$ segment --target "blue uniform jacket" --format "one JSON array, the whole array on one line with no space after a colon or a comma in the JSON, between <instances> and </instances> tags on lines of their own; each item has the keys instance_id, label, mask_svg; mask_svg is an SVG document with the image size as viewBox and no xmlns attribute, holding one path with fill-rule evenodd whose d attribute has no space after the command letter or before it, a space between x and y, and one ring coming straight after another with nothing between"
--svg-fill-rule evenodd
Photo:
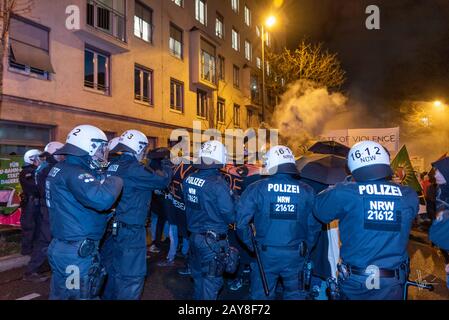
<instances>
[{"instance_id":1,"label":"blue uniform jacket","mask_svg":"<svg viewBox=\"0 0 449 320\"><path fill-rule=\"evenodd\" d=\"M429 236L431 241L439 247L444 250L449 251L449 158L445 158L440 160L433 164L441 173L444 177L447 183L443 185L439 185L437 189L436 206L437 217L434 221L429 231Z\"/></svg>"},{"instance_id":2,"label":"blue uniform jacket","mask_svg":"<svg viewBox=\"0 0 449 320\"><path fill-rule=\"evenodd\" d=\"M190 175L182 182L182 188L183 196L186 207L187 226L189 231L193 233L201 233L211 231L218 233L226 233L228 229L228 224L235 223L234 203L231 189L219 170L215 169L204 169Z\"/></svg>"},{"instance_id":3,"label":"blue uniform jacket","mask_svg":"<svg viewBox=\"0 0 449 320\"><path fill-rule=\"evenodd\" d=\"M21 171L19 174L19 181L23 192L26 198L31 197L29 196L39 197L39 194L38 189L35 182L35 173L37 168L36 166L27 164L28 165L23 166Z\"/></svg>"},{"instance_id":4,"label":"blue uniform jacket","mask_svg":"<svg viewBox=\"0 0 449 320\"><path fill-rule=\"evenodd\" d=\"M124 223L132 225L145 225L149 206L151 203L152 193L154 190L165 189L168 185L171 179L171 169L169 165L163 165L160 171L155 171L144 166L132 155L124 154L113 159L109 166L107 173L108 176L117 176L123 179L123 190L116 208L115 213L117 220Z\"/></svg>"},{"instance_id":5,"label":"blue uniform jacket","mask_svg":"<svg viewBox=\"0 0 449 320\"><path fill-rule=\"evenodd\" d=\"M315 207L316 217L324 223L329 223L334 220L339 220L339 226L341 246L340 256L345 263L360 268L365 268L371 265L375 265L380 268L393 269L398 267L408 259L407 246L412 222L419 211L419 202L417 194L413 189L384 180L360 183L354 182L347 182L338 184L320 193L317 197Z\"/></svg>"},{"instance_id":6,"label":"blue uniform jacket","mask_svg":"<svg viewBox=\"0 0 449 320\"><path fill-rule=\"evenodd\" d=\"M314 217L312 212L313 208L315 195L312 188L290 175L281 173L253 183L247 187L240 198L236 208L237 216L237 233L243 242L251 249L253 249L249 224L254 218L254 223L256 230L256 239L259 245L285 247L293 247L299 245L302 241L306 241L309 249L313 246L321 229L321 225Z\"/></svg>"},{"instance_id":7,"label":"blue uniform jacket","mask_svg":"<svg viewBox=\"0 0 449 320\"><path fill-rule=\"evenodd\" d=\"M65 160L55 165L51 170L46 181L46 203L49 210L51 231L54 238L67 241L80 241L85 239L100 240L105 232L108 216L105 211L111 208L117 199L121 191L123 184L122 179L115 177L109 177L102 181L95 170L90 169L87 157L79 157L68 155Z\"/></svg>"}]
</instances>

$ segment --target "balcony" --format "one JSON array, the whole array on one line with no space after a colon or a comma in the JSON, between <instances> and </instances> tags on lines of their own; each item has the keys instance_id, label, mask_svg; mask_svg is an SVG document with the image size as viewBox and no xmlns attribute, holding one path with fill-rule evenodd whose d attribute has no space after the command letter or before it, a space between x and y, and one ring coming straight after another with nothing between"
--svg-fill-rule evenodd
<instances>
[{"instance_id":1,"label":"balcony","mask_svg":"<svg viewBox=\"0 0 449 320\"><path fill-rule=\"evenodd\" d=\"M191 82L206 90L217 90L216 63L216 43L198 29L195 28L191 30L190 41L190 58Z\"/></svg>"},{"instance_id":2,"label":"balcony","mask_svg":"<svg viewBox=\"0 0 449 320\"><path fill-rule=\"evenodd\" d=\"M85 1L81 1L84 5L86 13L81 15L81 26L79 30L74 31L86 42L112 54L123 53L129 51L126 41L126 34L127 24L124 0L119 0L107 1L114 7L110 7L104 0L89 0Z\"/></svg>"}]
</instances>

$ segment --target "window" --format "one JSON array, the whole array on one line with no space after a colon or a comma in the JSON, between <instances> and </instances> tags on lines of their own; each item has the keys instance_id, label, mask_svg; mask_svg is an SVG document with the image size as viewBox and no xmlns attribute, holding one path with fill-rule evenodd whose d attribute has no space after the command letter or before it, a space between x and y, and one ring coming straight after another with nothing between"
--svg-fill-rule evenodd
<instances>
[{"instance_id":1,"label":"window","mask_svg":"<svg viewBox=\"0 0 449 320\"><path fill-rule=\"evenodd\" d=\"M250 78L251 84L250 82L251 100L252 102L258 104L260 103L260 93L259 80L257 76L253 75L251 75L251 80Z\"/></svg>"},{"instance_id":2,"label":"window","mask_svg":"<svg viewBox=\"0 0 449 320\"><path fill-rule=\"evenodd\" d=\"M137 1L135 3L134 30L134 35L139 38L147 42L152 43L152 10L146 6Z\"/></svg>"},{"instance_id":3,"label":"window","mask_svg":"<svg viewBox=\"0 0 449 320\"><path fill-rule=\"evenodd\" d=\"M259 26L256 26L256 33L257 37L260 37L261 35L261 31Z\"/></svg>"},{"instance_id":4,"label":"window","mask_svg":"<svg viewBox=\"0 0 449 320\"><path fill-rule=\"evenodd\" d=\"M221 98L218 98L217 103L217 123L225 123L225 100Z\"/></svg>"},{"instance_id":5,"label":"window","mask_svg":"<svg viewBox=\"0 0 449 320\"><path fill-rule=\"evenodd\" d=\"M14 153L18 155L23 155L27 150L38 148L43 148L48 142L52 141L52 127L34 125L26 123L4 121L0 120L0 155L7 155Z\"/></svg>"},{"instance_id":6,"label":"window","mask_svg":"<svg viewBox=\"0 0 449 320\"><path fill-rule=\"evenodd\" d=\"M124 42L126 41L126 25L125 4L125 0L87 0L87 24L95 28L107 33Z\"/></svg>"},{"instance_id":7,"label":"window","mask_svg":"<svg viewBox=\"0 0 449 320\"><path fill-rule=\"evenodd\" d=\"M252 127L253 119L253 111L251 110L247 110L247 128L251 128Z\"/></svg>"},{"instance_id":8,"label":"window","mask_svg":"<svg viewBox=\"0 0 449 320\"><path fill-rule=\"evenodd\" d=\"M179 28L173 24L170 24L170 34L169 45L170 53L176 57L180 59L182 59L183 51L183 44L182 40L183 36L183 31Z\"/></svg>"},{"instance_id":9,"label":"window","mask_svg":"<svg viewBox=\"0 0 449 320\"><path fill-rule=\"evenodd\" d=\"M147 150L150 151L156 148L157 148L158 142L158 138L156 137L147 136L148 142L148 146Z\"/></svg>"},{"instance_id":10,"label":"window","mask_svg":"<svg viewBox=\"0 0 449 320\"><path fill-rule=\"evenodd\" d=\"M262 67L261 63L261 59L262 58L258 57L256 59L256 64L258 69L261 69Z\"/></svg>"},{"instance_id":11,"label":"window","mask_svg":"<svg viewBox=\"0 0 449 320\"><path fill-rule=\"evenodd\" d=\"M267 75L270 75L271 69L270 70L270 65L267 61L266 63L266 71Z\"/></svg>"},{"instance_id":12,"label":"window","mask_svg":"<svg viewBox=\"0 0 449 320\"><path fill-rule=\"evenodd\" d=\"M245 40L245 58L249 61L253 60L252 59L252 47L251 43L247 40Z\"/></svg>"},{"instance_id":13,"label":"window","mask_svg":"<svg viewBox=\"0 0 449 320\"><path fill-rule=\"evenodd\" d=\"M109 94L109 56L103 53L98 52L95 49L87 48L86 47L85 52L84 84L85 87L100 91L106 94Z\"/></svg>"},{"instance_id":14,"label":"window","mask_svg":"<svg viewBox=\"0 0 449 320\"><path fill-rule=\"evenodd\" d=\"M271 46L271 36L269 32L265 32L265 36L264 34L266 44L268 47Z\"/></svg>"},{"instance_id":15,"label":"window","mask_svg":"<svg viewBox=\"0 0 449 320\"><path fill-rule=\"evenodd\" d=\"M181 82L171 78L170 83L170 109L181 112L181 114L184 110L184 84Z\"/></svg>"},{"instance_id":16,"label":"window","mask_svg":"<svg viewBox=\"0 0 449 320\"><path fill-rule=\"evenodd\" d=\"M241 50L240 49L240 36L237 30L233 28L232 31L232 48L237 51Z\"/></svg>"},{"instance_id":17,"label":"window","mask_svg":"<svg viewBox=\"0 0 449 320\"><path fill-rule=\"evenodd\" d=\"M202 38L201 39L201 79L215 84L215 74L216 70L215 55L215 47L211 44Z\"/></svg>"},{"instance_id":18,"label":"window","mask_svg":"<svg viewBox=\"0 0 449 320\"><path fill-rule=\"evenodd\" d=\"M153 105L153 71L142 66L136 65L135 68L135 100L136 100Z\"/></svg>"},{"instance_id":19,"label":"window","mask_svg":"<svg viewBox=\"0 0 449 320\"><path fill-rule=\"evenodd\" d=\"M195 14L196 20L200 22L201 24L206 25L207 17L207 9L206 0L196 0L195 3Z\"/></svg>"},{"instance_id":20,"label":"window","mask_svg":"<svg viewBox=\"0 0 449 320\"><path fill-rule=\"evenodd\" d=\"M45 79L49 79L49 73L54 73L49 54L49 29L27 20L19 17L14 16L11 18L10 29L10 45L9 66L13 69L18 70L27 74L32 74Z\"/></svg>"},{"instance_id":21,"label":"window","mask_svg":"<svg viewBox=\"0 0 449 320\"><path fill-rule=\"evenodd\" d=\"M172 2L173 2L177 5L181 7L183 7L183 0L172 0Z\"/></svg>"},{"instance_id":22,"label":"window","mask_svg":"<svg viewBox=\"0 0 449 320\"><path fill-rule=\"evenodd\" d=\"M240 86L240 68L234 65L233 68L233 81L234 87L239 88Z\"/></svg>"},{"instance_id":23,"label":"window","mask_svg":"<svg viewBox=\"0 0 449 320\"><path fill-rule=\"evenodd\" d=\"M247 26L251 26L251 13L250 9L246 6L245 5L244 12L244 19L245 23Z\"/></svg>"},{"instance_id":24,"label":"window","mask_svg":"<svg viewBox=\"0 0 449 320\"><path fill-rule=\"evenodd\" d=\"M234 104L234 108L233 120L234 127L240 127L240 105L236 104Z\"/></svg>"},{"instance_id":25,"label":"window","mask_svg":"<svg viewBox=\"0 0 449 320\"><path fill-rule=\"evenodd\" d=\"M219 55L218 58L218 79L224 81L225 79L225 58L223 56Z\"/></svg>"},{"instance_id":26,"label":"window","mask_svg":"<svg viewBox=\"0 0 449 320\"><path fill-rule=\"evenodd\" d=\"M216 23L216 36L221 39L225 38L224 37L224 20L223 16L222 16L218 13L217 12Z\"/></svg>"},{"instance_id":27,"label":"window","mask_svg":"<svg viewBox=\"0 0 449 320\"><path fill-rule=\"evenodd\" d=\"M199 89L197 91L197 116L201 118L207 119L208 117L208 99L207 92Z\"/></svg>"},{"instance_id":28,"label":"window","mask_svg":"<svg viewBox=\"0 0 449 320\"><path fill-rule=\"evenodd\" d=\"M231 4L232 10L236 13L240 12L239 11L239 0L231 0Z\"/></svg>"}]
</instances>

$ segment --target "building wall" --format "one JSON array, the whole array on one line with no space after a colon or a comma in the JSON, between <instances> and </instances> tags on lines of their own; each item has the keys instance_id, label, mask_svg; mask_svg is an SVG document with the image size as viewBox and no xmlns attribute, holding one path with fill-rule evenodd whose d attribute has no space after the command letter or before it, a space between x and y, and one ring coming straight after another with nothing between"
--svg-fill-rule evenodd
<instances>
[{"instance_id":1,"label":"building wall","mask_svg":"<svg viewBox=\"0 0 449 320\"><path fill-rule=\"evenodd\" d=\"M256 26L264 1L250 0L240 0L240 10L238 15L231 10L231 0L207 0L207 26L201 25L195 18L195 0L185 0L183 9L169 0L143 0L139 1L152 8L154 29L152 45L134 36L134 0L128 0L126 8L127 17L126 26L127 42L123 43L86 25L86 0L40 0L35 2L32 11L24 17L50 28L50 55L55 74L51 74L50 80L42 80L5 69L4 92L6 96L0 114L0 119L54 126L54 138L63 142L68 132L77 124L90 124L98 126L104 130L120 133L127 129L134 128L142 131L149 136L158 137L158 145L165 146L172 128L192 128L192 122L198 119L196 115L197 98L196 91L198 86L191 81L190 73L192 69L190 47L193 27L200 29L217 48L216 52L226 58L225 82L220 81L216 90L210 90L210 107L216 108L217 96L226 100L226 122L219 129L232 128L233 108L234 103L239 104L241 111L241 128L246 129L246 106L251 104L249 85L249 73L259 71L256 67L256 57L260 55L260 39L256 35ZM110 64L111 91L109 97L84 88L84 49L86 45L99 48L112 47ZM154 106L149 106L134 100L134 64L142 65L153 70ZM170 111L170 77L184 83L184 113ZM170 21L183 29L183 60L173 57L169 51ZM67 5L77 4L81 10L81 30L68 30L65 25L68 16L65 12ZM215 19L217 10L224 18L225 34L223 41L215 37ZM240 53L231 48L231 30L234 25L240 33ZM252 62L245 60L244 39L250 39L253 49ZM240 68L240 90L233 87L233 64ZM251 28L244 25L244 7L246 3L251 10L252 18ZM203 120L203 129L208 129L209 123ZM252 124L258 126L258 121Z\"/></svg>"}]
</instances>

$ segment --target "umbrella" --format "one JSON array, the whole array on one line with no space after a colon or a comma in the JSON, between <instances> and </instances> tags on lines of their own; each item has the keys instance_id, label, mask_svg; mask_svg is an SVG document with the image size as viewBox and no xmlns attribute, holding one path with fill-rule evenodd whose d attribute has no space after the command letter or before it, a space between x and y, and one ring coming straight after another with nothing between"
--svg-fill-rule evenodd
<instances>
[{"instance_id":1,"label":"umbrella","mask_svg":"<svg viewBox=\"0 0 449 320\"><path fill-rule=\"evenodd\" d=\"M303 156L296 161L296 165L301 177L319 182L323 184L332 185L344 181L348 174L346 163L346 158L334 155L322 154L314 154L307 156Z\"/></svg>"},{"instance_id":2,"label":"umbrella","mask_svg":"<svg viewBox=\"0 0 449 320\"><path fill-rule=\"evenodd\" d=\"M314 153L323 154L330 154L339 156L343 157L347 157L347 156L349 152L350 148L340 143L333 141L319 141L321 142L317 142L311 146L311 147L307 150Z\"/></svg>"},{"instance_id":3,"label":"umbrella","mask_svg":"<svg viewBox=\"0 0 449 320\"><path fill-rule=\"evenodd\" d=\"M148 152L147 157L147 159L169 159L170 157L170 151L169 149L164 147L160 147L152 150Z\"/></svg>"}]
</instances>

